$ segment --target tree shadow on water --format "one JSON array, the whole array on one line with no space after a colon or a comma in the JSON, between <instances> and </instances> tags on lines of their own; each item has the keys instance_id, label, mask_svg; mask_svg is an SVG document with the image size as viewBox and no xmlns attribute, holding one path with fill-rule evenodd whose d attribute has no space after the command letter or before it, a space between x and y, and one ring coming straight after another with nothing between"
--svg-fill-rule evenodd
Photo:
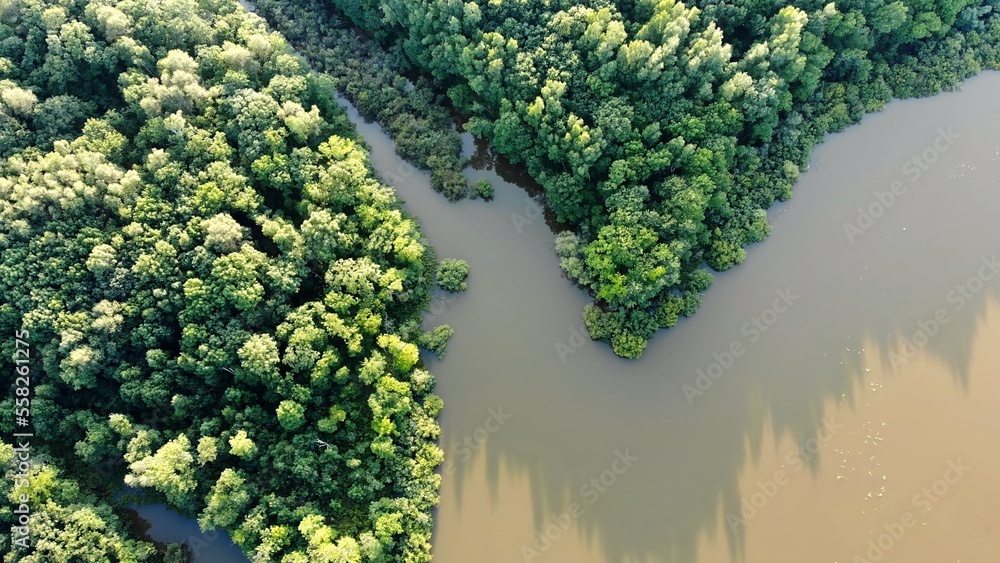
<instances>
[{"instance_id":1,"label":"tree shadow on water","mask_svg":"<svg viewBox=\"0 0 1000 563\"><path fill-rule=\"evenodd\" d=\"M741 488L740 476L766 458L787 453L768 451L766 445L786 438L800 446L819 436L832 404L857 408L875 369L898 385L907 385L908 368L917 360L934 359L962 397L973 392L969 369L977 334L1000 295L1000 278L980 274L995 253L1000 227L993 217L999 202L984 186L1000 169L1000 162L989 162L995 145L979 146L996 124L988 123L990 97L968 98L971 83L958 104L952 93L928 100L894 103L886 112L866 118L871 126L847 130L821 147L824 170L803 176L784 214L772 209L775 231L767 241L750 249L746 263L716 277L698 314L656 335L640 361L615 358L603 343L575 343L570 328L580 324L579 307L587 300L551 271L555 255L541 268L519 254L526 245L550 246L551 232L489 230L491 219L501 226L524 205L520 198L501 198L474 212L425 201L418 213L435 245L449 233L438 225L443 220L468 223L456 237L487 266L503 264L470 282L470 295L435 321L450 322L458 331L444 362L429 361L445 401L443 450L453 457L464 437L475 437L492 407L503 406L512 416L496 431L487 430L473 462L459 460L443 476L443 510L465 517L482 498L495 505L514 493L511 483L527 481L534 530L543 535L554 525L561 530L549 544L583 539L591 561L677 563L705 562L702 546L723 547L732 563L747 561L744 527L727 525L726 514L740 514L742 500L755 491ZM962 131L963 140L855 241L845 235L844 225L900 174L900 165L930 144L944 114ZM472 552L464 560L559 562L561 549L539 543L514 544L499 553ZM977 162L983 173L960 182L951 177L956 166ZM803 472L818 478L824 450L806 460ZM438 545L460 541L439 525L433 540ZM488 151L472 161L503 175ZM961 118L934 110L942 105L965 106ZM977 89L1000 86L995 74L977 79ZM482 533L506 537L503 527L488 527ZM736 358L725 357L737 342L744 351ZM559 522L577 504L568 527ZM698 386L699 373L718 373ZM474 487L485 487L489 494L466 494ZM478 281L489 295L472 294ZM539 551L538 557L525 557L524 547ZM778 306L784 292L796 297ZM498 193L516 188L498 184Z\"/></svg>"}]
</instances>

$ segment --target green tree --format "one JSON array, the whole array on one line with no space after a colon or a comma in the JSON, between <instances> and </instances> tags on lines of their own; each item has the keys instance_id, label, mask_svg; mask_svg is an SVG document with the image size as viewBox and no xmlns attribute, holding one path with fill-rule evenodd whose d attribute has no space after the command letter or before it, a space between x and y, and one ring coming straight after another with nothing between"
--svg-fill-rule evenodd
<instances>
[{"instance_id":1,"label":"green tree","mask_svg":"<svg viewBox=\"0 0 1000 563\"><path fill-rule=\"evenodd\" d=\"M453 292L464 291L467 287L466 280L470 271L468 265L464 260L450 259L445 259L440 261L437 273L437 283L443 289Z\"/></svg>"}]
</instances>

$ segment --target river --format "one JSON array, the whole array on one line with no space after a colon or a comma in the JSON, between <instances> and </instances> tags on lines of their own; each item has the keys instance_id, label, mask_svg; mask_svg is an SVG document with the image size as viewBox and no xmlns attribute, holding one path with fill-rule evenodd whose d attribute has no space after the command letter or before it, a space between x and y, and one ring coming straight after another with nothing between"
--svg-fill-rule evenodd
<instances>
[{"instance_id":1,"label":"river","mask_svg":"<svg viewBox=\"0 0 1000 563\"><path fill-rule=\"evenodd\" d=\"M471 170L469 177L494 181L496 200L450 203L431 191L426 175L400 164L386 135L350 114L372 149L374 164L397 191L441 256L466 259L472 267L468 290L455 298L439 298L426 316L426 327L446 322L456 329L444 361L426 358L446 405L440 419L446 462L433 544L440 563L536 561L557 563L624 562L733 563L898 561L935 563L995 560L1000 528L994 508L1000 500L1000 453L1000 383L995 374L1000 334L998 256L1000 193L1000 115L995 110L1000 73L986 73L967 82L962 90L922 100L897 101L819 146L792 199L769 210L773 234L748 250L746 263L716 277L697 315L656 336L640 361L625 361L585 337L580 314L588 299L562 277L553 250L553 235L527 192L497 176L514 174L481 150L473 162L495 169Z\"/></svg>"},{"instance_id":2,"label":"river","mask_svg":"<svg viewBox=\"0 0 1000 563\"><path fill-rule=\"evenodd\" d=\"M523 183L523 177L467 138L475 169L469 179L489 178L497 188L495 200L451 203L432 191L426 175L399 161L387 136L349 109L383 178L394 186L441 257L465 258L472 267L468 290L455 297L440 294L425 317L425 327L447 322L457 330L444 361L426 357L446 406L440 418L446 461L433 541L435 560L442 563L539 561L557 563L834 563L992 561L1000 544L997 515L1000 429L1000 379L991 376L1000 359L999 252L1000 115L995 111L1000 73L984 73L957 91L922 100L899 101L819 146L792 199L769 210L773 234L749 249L746 263L716 277L698 314L655 336L641 360L626 362L587 338L579 314L589 299L562 276L553 250L553 234L528 191L501 178ZM243 557L202 556L195 561L239 561ZM185 523L167 513L171 527Z\"/></svg>"}]
</instances>

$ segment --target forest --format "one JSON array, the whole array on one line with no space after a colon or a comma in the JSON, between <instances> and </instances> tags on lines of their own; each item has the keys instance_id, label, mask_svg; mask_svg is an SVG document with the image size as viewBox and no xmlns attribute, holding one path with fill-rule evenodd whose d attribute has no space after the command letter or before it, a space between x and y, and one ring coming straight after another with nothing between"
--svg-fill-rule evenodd
<instances>
[{"instance_id":1,"label":"forest","mask_svg":"<svg viewBox=\"0 0 1000 563\"><path fill-rule=\"evenodd\" d=\"M120 509L124 484L145 502L163 502L209 529L223 528L252 560L291 563L430 560L431 511L438 501L440 451L434 376L421 366L418 345L443 354L451 329L445 325L423 334L418 325L438 274L449 289L462 289L469 267L456 259L441 262L392 192L374 176L365 147L336 101L335 78L313 72L282 38L232 0L16 0L0 4L0 328L4 375L1 459L7 475L0 485L0 536L5 562L187 561L182 545L157 546L137 536ZM31 415L31 462L16 480L16 458L14 410ZM14 545L18 498L31 506L30 543ZM23 347L30 359L14 368L15 347Z\"/></svg>"},{"instance_id":2,"label":"forest","mask_svg":"<svg viewBox=\"0 0 1000 563\"><path fill-rule=\"evenodd\" d=\"M461 140L454 126L446 96L435 91L429 79L417 77L414 84L404 73L407 66L404 55L398 50L386 50L360 34L340 15L327 9L322 0L303 0L291 6L283 0L260 0L253 4L275 29L280 32L313 67L329 75L340 93L355 106L366 119L377 121L384 130L391 134L398 154L420 168L429 171L432 187L451 200L480 196L489 199L491 193L478 187L470 187L462 171L466 163L461 156Z\"/></svg>"},{"instance_id":3,"label":"forest","mask_svg":"<svg viewBox=\"0 0 1000 563\"><path fill-rule=\"evenodd\" d=\"M639 357L654 333L696 312L716 273L742 263L748 246L768 237L767 207L788 197L815 144L896 98L932 95L985 68L1000 68L1000 0L855 0L793 3L647 0L258 0L266 21L230 0L0 0L0 323L4 413L30 412L32 459L24 479L18 477L18 422L8 414L0 417L0 460L8 473L0 486L0 535L4 562L103 561L180 563L189 559L182 544L153 544L138 533L121 507L128 501L163 502L207 529L224 529L252 560L288 563L429 561L442 455L436 418L444 406L419 351L445 356L451 326L420 327L432 291L462 291L472 282L467 262L439 258L392 190L376 176L363 142L337 102L342 95L391 134L401 155L428 171L433 187L449 199L493 197L488 181L469 186L456 125L487 141L536 179L560 225L553 246L566 277L594 297L582 314L591 336L625 358ZM14 544L20 498L32 506L30 546Z\"/></svg>"},{"instance_id":4,"label":"forest","mask_svg":"<svg viewBox=\"0 0 1000 563\"><path fill-rule=\"evenodd\" d=\"M680 317L695 313L715 271L723 271L744 261L747 247L770 234L765 210L777 200L787 200L812 148L829 132L839 131L896 97L924 96L955 87L964 78L1000 63L1000 3L995 0L869 0L773 2L698 0L686 4L673 0L326 0L392 53L401 53L402 68L430 78L464 119L464 129L486 138L509 160L523 165L544 190L546 204L568 229L558 234L555 247L566 276L594 296L582 315L592 338L608 342L618 356L639 357L656 330L673 326ZM316 0L290 0L281 4L309 8Z\"/></svg>"}]
</instances>

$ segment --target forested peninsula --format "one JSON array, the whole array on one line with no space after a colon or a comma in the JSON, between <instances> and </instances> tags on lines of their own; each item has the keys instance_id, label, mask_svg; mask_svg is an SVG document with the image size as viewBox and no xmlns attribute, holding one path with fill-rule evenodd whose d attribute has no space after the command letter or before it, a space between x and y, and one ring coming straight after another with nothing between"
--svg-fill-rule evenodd
<instances>
[{"instance_id":1,"label":"forested peninsula","mask_svg":"<svg viewBox=\"0 0 1000 563\"><path fill-rule=\"evenodd\" d=\"M829 132L841 130L895 97L924 96L955 87L963 78L1000 63L1000 4L995 0L867 0L774 2L699 0L685 4L671 0L325 0L388 48L400 50L422 76L430 76L467 120L466 130L485 137L510 161L523 164L544 189L546 204L569 229L559 234L555 247L566 275L595 297L583 314L592 338L609 342L618 356L639 357L653 333L696 311L713 275L744 261L746 246L764 239L770 230L764 211L777 200L786 200L813 147ZM315 0L288 0L283 6L310 5Z\"/></svg>"},{"instance_id":2,"label":"forested peninsula","mask_svg":"<svg viewBox=\"0 0 1000 563\"><path fill-rule=\"evenodd\" d=\"M181 545L158 546L136 537L119 509L123 483L198 520L203 529L224 528L251 559L289 563L336 561L428 561L442 454L436 443L441 399L431 393L435 378L419 364L418 341L442 353L450 328L422 335L417 327L439 267L434 253L388 187L375 179L366 151L338 104L333 79L313 72L285 41L232 0L17 0L0 3L0 322L4 373L1 461L7 474L0 485L0 541L5 562L186 561ZM31 508L30 542L17 543L17 509L23 497ZM449 285L462 284L465 273L443 262ZM23 477L16 477L26 446L32 452ZM9 437L30 430L29 447Z\"/></svg>"},{"instance_id":3,"label":"forested peninsula","mask_svg":"<svg viewBox=\"0 0 1000 563\"><path fill-rule=\"evenodd\" d=\"M456 121L532 175L560 226L553 245L566 276L594 297L582 314L590 335L624 358L639 357L654 333L696 312L713 274L743 262L747 246L767 238L767 207L788 197L815 144L896 98L946 91L982 69L1000 68L1000 0L827 0L796 3L642 0L260 0L260 9L282 36L233 0L0 0L0 323L5 393L0 399L0 461L4 466L0 527L3 562L103 561L180 563L189 559L182 545L151 543L132 526L123 507L129 501L162 502L208 529L224 529L251 560L288 562L428 562L442 455L436 418L443 406L418 350L444 355L452 328L419 326L434 286L458 292L473 284L465 261L439 258L391 189L376 177L365 145L336 101L338 91L392 135L400 154L429 172L432 186L449 199L493 196L489 182L468 186ZM31 505L30 543L19 536L20 504Z\"/></svg>"}]
</instances>

